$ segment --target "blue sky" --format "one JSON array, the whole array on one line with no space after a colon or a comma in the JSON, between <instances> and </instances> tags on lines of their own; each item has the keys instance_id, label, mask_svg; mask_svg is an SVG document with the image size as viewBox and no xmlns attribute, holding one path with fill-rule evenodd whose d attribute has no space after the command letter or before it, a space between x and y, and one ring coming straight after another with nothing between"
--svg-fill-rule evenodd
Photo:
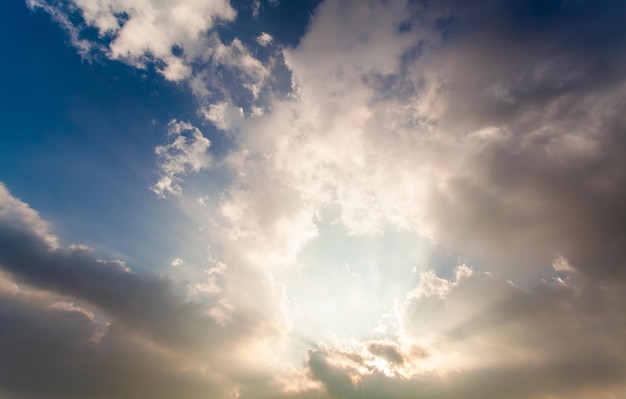
<instances>
[{"instance_id":1,"label":"blue sky","mask_svg":"<svg viewBox=\"0 0 626 399\"><path fill-rule=\"evenodd\" d=\"M443 398L625 398L626 258L626 174L623 107L626 99L625 1L460 1L256 0L15 0L0 3L0 326L0 399L67 398Z\"/></svg>"},{"instance_id":2,"label":"blue sky","mask_svg":"<svg viewBox=\"0 0 626 399\"><path fill-rule=\"evenodd\" d=\"M146 254L176 239L162 224L167 222L171 209L153 198L147 190L154 176L153 166L154 160L153 147L159 142L168 120L181 115L193 116L193 97L173 84L169 84L152 71L139 71L118 62L85 62L68 44L67 34L44 13L31 11L21 2L4 2L2 11L3 85L2 111L4 146L1 169L4 181L17 196L34 198L33 206L64 229L70 242L79 241L121 252L126 257L139 256L142 261L148 260ZM149 241L142 243L132 238L138 236ZM139 251L136 255L129 252L131 248ZM159 229L161 234L150 234Z\"/></svg>"}]
</instances>

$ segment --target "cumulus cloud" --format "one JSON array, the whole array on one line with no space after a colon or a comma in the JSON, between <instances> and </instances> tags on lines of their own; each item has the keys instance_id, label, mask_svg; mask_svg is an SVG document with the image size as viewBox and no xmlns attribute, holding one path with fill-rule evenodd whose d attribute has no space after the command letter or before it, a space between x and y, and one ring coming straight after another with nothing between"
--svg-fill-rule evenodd
<instances>
[{"instance_id":1,"label":"cumulus cloud","mask_svg":"<svg viewBox=\"0 0 626 399\"><path fill-rule=\"evenodd\" d=\"M330 1L322 4L313 18L311 28L298 47L283 52L293 75L294 96L272 102L272 113L250 116L242 125L238 151L232 152L233 167L244 180L269 179L294 192L312 219L323 209L339 209L341 221L355 234L374 234L389 226L421 232L458 253L494 267L504 267L515 278L529 277L530 270L548 270L557 253L567 259L571 266L602 278L624 274L620 206L625 166L619 154L624 75L621 58L613 56L623 52L623 40L607 39L622 26L618 5L594 5L586 2L543 8L532 4L455 4L428 5L424 3L382 5ZM593 51L587 51L589 39L571 31L591 16L587 34L601 42ZM522 20L541 28L538 32L526 28Z\"/></svg>"},{"instance_id":2,"label":"cumulus cloud","mask_svg":"<svg viewBox=\"0 0 626 399\"><path fill-rule=\"evenodd\" d=\"M179 196L182 194L182 189L179 183L183 181L181 176L190 173L196 173L209 167L211 162L211 157L207 152L210 146L210 142L207 138L203 136L199 129L186 122L172 120L168 125L168 144L161 146L155 148L160 175L159 181L152 187L152 191L160 197L164 197L168 194Z\"/></svg>"},{"instance_id":3,"label":"cumulus cloud","mask_svg":"<svg viewBox=\"0 0 626 399\"><path fill-rule=\"evenodd\" d=\"M438 249L477 265L476 270L464 265L452 270L422 271L410 292L402 292L378 330L359 342L309 343L303 371L278 371L274 378L258 377L256 384L238 384L238 397L407 398L575 398L624 396L626 368L624 283L626 247L624 128L626 26L624 5L616 2L458 1L423 2L327 1L314 12L308 32L295 47L281 50L293 80L289 96L262 96L272 69L255 58L238 37L227 43L211 32L201 37L201 52L192 40L214 24L203 19L170 40L156 38L166 77L173 80L188 78L205 118L234 139L222 163L231 178L222 192L201 202L186 200L180 184L183 176L209 168L209 141L192 125L172 121L168 144L156 148L161 179L152 189L158 196L177 195L195 218L207 221L206 237L216 246L218 266L189 290L212 300L206 312L180 298L167 281L122 270L111 262L98 261L85 250L56 248L35 212L5 192L0 197L11 210L2 231L1 265L13 276L35 286L80 300L111 316L112 324L99 341L103 342L122 325L125 334L136 334L190 356L206 345L221 354L232 348L234 340L255 337L246 342L275 363L297 304L289 303L289 287L280 280L280 270L302 268L299 256L321 233L320 222L330 217L352 236L377 236L387 229L422 234ZM124 27L156 26L149 17L101 12L97 6L80 5L86 22L114 38L108 54L140 66L147 56L122 34ZM92 336L95 322L68 306L54 311L78 317ZM175 55L167 44L181 46L184 56ZM226 85L234 75L239 95ZM59 7L45 3L49 13L61 13ZM263 47L272 39L261 35L256 40ZM252 112L263 98L263 112ZM289 375L297 387L284 383ZM176 13L163 20L171 25Z\"/></svg>"},{"instance_id":4,"label":"cumulus cloud","mask_svg":"<svg viewBox=\"0 0 626 399\"><path fill-rule=\"evenodd\" d=\"M186 83L191 90L208 108L211 104L236 99L237 107L258 108L263 104L261 93L274 84L269 73L279 58L273 57L266 66L255 57L239 38L235 37L230 40L223 40L217 32L218 26L226 26L237 18L237 13L228 0L188 0L166 1L149 0L138 3L131 0L108 0L95 2L87 0L26 0L27 5L34 10L43 10L52 16L69 34L71 43L85 59L91 60L103 58L120 61L140 69L153 68L169 81Z\"/></svg>"},{"instance_id":5,"label":"cumulus cloud","mask_svg":"<svg viewBox=\"0 0 626 399\"><path fill-rule=\"evenodd\" d=\"M417 296L410 294L401 306L404 323L399 341L372 341L357 347L323 347L310 351L306 364L313 379L322 383L330 397L386 397L399 398L420 396L442 398L498 398L502 397L527 398L555 397L560 398L593 396L609 397L623 393L626 349L619 335L626 321L623 316L625 303L620 295L623 285L619 284L604 288L600 294L593 282L580 275L571 278L565 285L545 281L531 290L523 290L497 277L476 273L449 282L449 291L443 296Z\"/></svg>"},{"instance_id":6,"label":"cumulus cloud","mask_svg":"<svg viewBox=\"0 0 626 399\"><path fill-rule=\"evenodd\" d=\"M0 394L16 398L59 397L67 398L108 397L137 398L146 396L167 397L178 394L191 399L208 395L227 397L235 387L239 378L234 371L255 360L255 344L278 333L279 328L240 307L227 303L228 299L212 294L213 302L195 302L171 281L151 274L138 274L120 266L119 262L100 260L82 246L61 247L53 244L49 230L42 234L41 226L48 226L28 205L12 196L3 186L0 201L0 285L0 323L3 327ZM234 361L243 347L245 356ZM228 309L228 318L224 317L224 306Z\"/></svg>"},{"instance_id":7,"label":"cumulus cloud","mask_svg":"<svg viewBox=\"0 0 626 399\"><path fill-rule=\"evenodd\" d=\"M171 265L172 266L176 267L181 266L184 264L184 260L181 258L176 258L172 260Z\"/></svg>"},{"instance_id":8,"label":"cumulus cloud","mask_svg":"<svg viewBox=\"0 0 626 399\"><path fill-rule=\"evenodd\" d=\"M269 34L265 32L263 32L258 36L256 37L256 41L262 46L267 46L271 44L273 40L272 36Z\"/></svg>"},{"instance_id":9,"label":"cumulus cloud","mask_svg":"<svg viewBox=\"0 0 626 399\"><path fill-rule=\"evenodd\" d=\"M242 107L236 107L226 102L212 104L205 110L203 110L203 114L206 119L215 125L220 130L228 131L236 129L240 126L244 116Z\"/></svg>"},{"instance_id":10,"label":"cumulus cloud","mask_svg":"<svg viewBox=\"0 0 626 399\"><path fill-rule=\"evenodd\" d=\"M165 2L157 1L145 1L140 4L132 1L114 0L96 2L81 0L74 0L68 3L42 0L30 0L26 3L32 8L41 8L64 21L63 25L73 33L73 43L84 50L87 43L90 47L101 46L109 58L122 60L138 67L143 67L154 58L162 61L164 65L160 70L167 79L177 81L187 78L191 73L190 61L202 50L201 36L212 28L217 21L234 19L237 13L226 0ZM86 27L92 27L96 29L100 38L108 44L87 41L79 36ZM77 12L81 14L84 25L68 17Z\"/></svg>"},{"instance_id":11,"label":"cumulus cloud","mask_svg":"<svg viewBox=\"0 0 626 399\"><path fill-rule=\"evenodd\" d=\"M175 290L171 283L155 276L135 274L114 261L105 261L95 258L89 250L78 246L67 248L52 247L36 233L34 227L41 223L40 219L31 220L18 213L15 218L8 218L4 215L16 215L2 202L3 215L0 233L2 249L0 260L3 269L11 274L18 280L41 289L72 297L96 307L114 319L135 331L146 333L158 341L163 340L174 345L198 344L202 340L199 335L201 330L211 331L211 319L202 316L202 310L187 302ZM25 204L21 202L22 208L31 209Z\"/></svg>"},{"instance_id":12,"label":"cumulus cloud","mask_svg":"<svg viewBox=\"0 0 626 399\"><path fill-rule=\"evenodd\" d=\"M624 75L622 71L624 40L614 40L623 25L621 6L582 2L543 7L533 2L511 3L387 4L327 1L318 8L308 32L297 47L283 52L293 75L293 96L273 101L270 113L248 116L241 125L237 149L226 158L236 177L219 206L232 227L233 248L246 248L246 253L291 243L295 248L287 258L296 264L298 251L319 234L314 223L328 210L336 211L340 222L354 235L374 235L389 227L418 231L446 250L471 258L493 274L476 274L466 267L456 270L456 281L426 271L407 301L407 310L398 322L412 340L430 336L433 340L426 348L433 373L403 381L387 376L382 367L364 372L355 364L332 360L337 347L312 351L307 364L313 379L322 383L330 397L402 397L413 391L431 397L521 397L607 395L623 391L624 353L619 338L609 326L622 323L623 303L618 299L622 280L624 268L622 208L625 166L620 158ZM437 371L448 362L453 382L445 389ZM574 32L584 19L587 36ZM588 48L590 37L600 42L593 52ZM554 280L536 285L538 279L546 274ZM514 285L534 287L529 292Z\"/></svg>"}]
</instances>

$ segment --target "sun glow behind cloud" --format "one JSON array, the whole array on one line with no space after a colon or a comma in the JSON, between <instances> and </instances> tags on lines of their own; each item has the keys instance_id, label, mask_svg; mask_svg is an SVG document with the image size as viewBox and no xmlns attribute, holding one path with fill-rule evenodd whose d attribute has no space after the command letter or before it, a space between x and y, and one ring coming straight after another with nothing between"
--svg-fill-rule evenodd
<instances>
[{"instance_id":1,"label":"sun glow behind cloud","mask_svg":"<svg viewBox=\"0 0 626 399\"><path fill-rule=\"evenodd\" d=\"M287 3L257 1L249 7L236 2L187 0L134 2L122 0L84 1L28 0L31 10L44 10L67 31L71 43L88 62L122 62L139 70L150 71L194 96L194 108L164 125L161 142L149 148L153 181L144 188L181 220L165 227L184 238L172 254L154 260L154 273L142 273L82 245L67 245L29 204L0 185L0 325L13 325L0 344L6 359L0 362L0 399L52 397L314 398L407 397L465 398L625 397L626 351L621 331L626 328L624 210L626 171L623 154L624 65L623 6L572 2L436 3L392 1L324 1L315 8L305 33L289 46L279 30L260 24ZM47 373L36 388L21 383ZM92 388L72 385L77 372ZM35 342L41 355L22 352Z\"/></svg>"}]
</instances>

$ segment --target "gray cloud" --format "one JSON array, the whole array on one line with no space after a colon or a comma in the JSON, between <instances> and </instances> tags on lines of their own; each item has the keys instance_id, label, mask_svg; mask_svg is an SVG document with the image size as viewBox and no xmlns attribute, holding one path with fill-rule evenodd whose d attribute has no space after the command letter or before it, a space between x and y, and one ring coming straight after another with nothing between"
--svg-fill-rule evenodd
<instances>
[{"instance_id":1,"label":"gray cloud","mask_svg":"<svg viewBox=\"0 0 626 399\"><path fill-rule=\"evenodd\" d=\"M51 308L47 304L18 295L8 295L4 292L0 297L0 353L0 398L143 398L147 397L162 398L180 397L191 398L224 395L223 389L215 377L192 369L185 370L185 361L175 354L157 350L137 337L115 327L109 329L98 344L90 340L97 325L82 313Z\"/></svg>"},{"instance_id":2,"label":"gray cloud","mask_svg":"<svg viewBox=\"0 0 626 399\"><path fill-rule=\"evenodd\" d=\"M225 97L204 112L209 120L233 133L236 147L225 157L225 165L232 170L233 184L207 208L223 261L229 266L219 274L225 279L215 290L215 307L192 304L167 279L128 272L114 262L101 262L83 248L59 248L33 215L0 219L0 265L20 282L84 302L113 319L98 345L99 356L72 351L76 342L88 342L100 325L82 313L22 306L12 298L0 315L15 327L3 342L18 342L17 348L36 347L47 359L62 359L56 348L66 348L74 364L93 359L94 368L110 357L112 364L138 351L137 374L173 379L163 391L186 380L192 388L195 382L155 367L157 355L141 346L125 352L119 358L114 353L137 336L187 359L225 360L238 342L274 333L271 321L282 318L284 300L271 277L266 279L267 264L290 265L296 263L299 251L319 233L315 222L332 209L349 234L375 235L387 227L423 232L448 251L471 261L490 273L470 273L465 267L453 282L425 272L419 285L399 307L395 341L362 341L356 349L339 343L310 350L305 361L304 388L289 391L266 373L238 373L238 379L248 382L237 388L242 398L287 397L384 398L547 398L625 397L626 349L622 332L625 330L626 158L623 156L626 98L626 6L620 1L427 1L398 2L324 2L314 16L310 30L297 47L282 51L295 80L293 95L271 100L271 106L254 115L231 102L223 79L244 74L234 81L249 91L249 106L263 92L269 70L236 41L226 45L215 35L206 35L201 43L206 52L193 59L198 64L190 83L197 96L206 101L213 87ZM37 397L43 394L28 386L26 369L38 371L34 351L8 357L21 367L9 370L9 363L0 363L11 377L7 394ZM225 327L206 313L217 308L222 291L236 300ZM135 393L123 378L111 371L121 391L140 396L152 391L141 383ZM66 375L57 377L61 397L74 395ZM50 332L49 340L19 333L26 330ZM71 365L62 371L69 373L78 368ZM224 74L212 73L225 65ZM248 65L242 72L233 65Z\"/></svg>"},{"instance_id":3,"label":"gray cloud","mask_svg":"<svg viewBox=\"0 0 626 399\"><path fill-rule=\"evenodd\" d=\"M388 397L393 398L415 397L436 398L536 398L547 397L564 398L592 396L608 398L623 392L626 373L626 352L622 332L626 326L626 302L621 294L625 286L617 284L598 289L594 282L580 275L571 275L567 282L544 283L527 292L493 276L473 274L459 278L451 284L445 296L420 294L409 298L406 304L405 327L408 333L418 338L439 334L426 350L435 356L463 353L461 358L451 358L452 363L444 364L446 372L419 372L407 378L399 378L374 367L363 373L364 358L335 348L322 348L310 352L307 363L312 378L321 382L331 397L358 398ZM432 361L423 351L402 354L402 359L427 362ZM373 354L381 354L378 345L368 344ZM398 361L383 354L391 362L401 366Z\"/></svg>"},{"instance_id":4,"label":"gray cloud","mask_svg":"<svg viewBox=\"0 0 626 399\"><path fill-rule=\"evenodd\" d=\"M166 344L196 350L206 344L206 334L211 335L211 345L223 345L226 335L235 332L225 330L204 313L208 310L199 305L185 301L181 294L176 292L172 284L166 280L150 275L139 275L123 269L115 262L99 261L86 249L51 249L36 236L28 231L3 224L0 228L0 263L3 269L11 273L20 281L47 290L70 296L95 306L123 324Z\"/></svg>"},{"instance_id":5,"label":"gray cloud","mask_svg":"<svg viewBox=\"0 0 626 399\"><path fill-rule=\"evenodd\" d=\"M369 352L375 355L379 356L383 358L389 362L397 364L401 364L405 361L397 346L392 344L375 342L373 342L368 344L367 348Z\"/></svg>"},{"instance_id":6,"label":"gray cloud","mask_svg":"<svg viewBox=\"0 0 626 399\"><path fill-rule=\"evenodd\" d=\"M623 2L452 2L418 3L415 25L428 32L421 55L409 66L403 80L437 88L428 117L440 136L456 141L459 146L455 153L461 169L449 171L444 190L433 190L431 210L437 236L461 252L465 251L484 262L491 258L497 263L511 265L510 272L520 278L531 264L549 264L557 252L563 254L576 267L588 274L602 278L624 278L625 215L621 204L625 196L626 165L622 155L624 121L626 41L621 33L626 23Z\"/></svg>"},{"instance_id":7,"label":"gray cloud","mask_svg":"<svg viewBox=\"0 0 626 399\"><path fill-rule=\"evenodd\" d=\"M133 273L118 262L98 260L88 249L77 246L62 248L35 211L10 195L4 186L0 186L0 266L8 275L2 274L0 312L2 356L0 360L0 395L6 394L13 398L61 397L66 398L109 398L170 397L178 395L194 398L231 390L237 365L232 362L234 350L259 335L270 336L277 331L260 318L244 309L233 309L226 323L215 318L213 309L221 306L217 294L209 304L191 301L169 280L153 275Z\"/></svg>"}]
</instances>

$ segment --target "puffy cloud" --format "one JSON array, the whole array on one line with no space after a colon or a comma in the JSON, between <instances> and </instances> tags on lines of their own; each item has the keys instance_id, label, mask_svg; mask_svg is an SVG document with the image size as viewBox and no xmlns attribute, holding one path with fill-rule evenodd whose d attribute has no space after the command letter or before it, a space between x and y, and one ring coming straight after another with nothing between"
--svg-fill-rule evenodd
<instances>
[{"instance_id":1,"label":"puffy cloud","mask_svg":"<svg viewBox=\"0 0 626 399\"><path fill-rule=\"evenodd\" d=\"M71 398L111 397L134 398L147 396L170 397L176 392L184 397L194 398L207 396L227 397L238 384L248 379L242 371L262 358L257 351L264 340L279 338L281 326L274 321L263 318L236 300L210 292L210 301L191 298L170 280L150 274L136 274L118 262L99 260L87 248L80 246L60 247L44 221L28 205L14 197L3 186L0 201L0 279L0 323L3 327L0 345L4 354L0 360L2 379L0 394L18 398L56 397ZM254 285L264 283L261 278L248 285L251 291L258 290Z\"/></svg>"},{"instance_id":2,"label":"puffy cloud","mask_svg":"<svg viewBox=\"0 0 626 399\"><path fill-rule=\"evenodd\" d=\"M236 107L226 102L212 104L205 110L203 112L204 117L216 126L219 130L230 131L239 128L243 119L243 109L240 107Z\"/></svg>"},{"instance_id":3,"label":"puffy cloud","mask_svg":"<svg viewBox=\"0 0 626 399\"><path fill-rule=\"evenodd\" d=\"M40 7L58 18L63 18L64 26L74 33L73 42L84 50L86 44L91 47L102 46L110 58L122 60L136 66L143 67L154 59L162 61L164 65L160 70L167 79L177 81L187 78L191 73L190 61L202 50L202 36L220 20L233 20L236 16L236 12L226 0L159 1L148 0L139 2L124 0L111 0L94 2L86 0L74 0L68 3L42 0L30 0L26 2L31 8ZM81 14L85 26L96 28L99 36L107 44L98 44L79 37L84 27L73 18L69 18L75 11Z\"/></svg>"},{"instance_id":4,"label":"puffy cloud","mask_svg":"<svg viewBox=\"0 0 626 399\"><path fill-rule=\"evenodd\" d=\"M624 349L617 332L623 328L624 303L619 298L624 267L622 209L625 166L620 158L624 74L620 57L625 43L617 34L624 21L619 6L584 2L542 7L535 3L393 3L383 10L375 3L329 1L321 4L301 45L283 52L293 75L293 95L272 101L271 112L247 117L240 127L236 149L226 158L235 178L220 205L230 224L234 248L250 255L293 242L292 264L296 263L298 251L320 233L312 226L327 211L336 211L339 220L354 235L374 235L389 227L413 230L429 236L439 246L475 260L492 275L459 268L453 281L425 271L403 307L397 346L413 340L428 353L404 380L388 372L393 354L376 346L353 349L332 345L311 351L307 365L311 378L322 384L330 397L513 397L528 398L620 395L624 390ZM598 46L591 51L585 38L574 32L584 18ZM539 277L556 273L552 282L534 285ZM376 366L365 367L364 352ZM525 27L537 25L539 32Z\"/></svg>"},{"instance_id":5,"label":"puffy cloud","mask_svg":"<svg viewBox=\"0 0 626 399\"><path fill-rule=\"evenodd\" d=\"M176 267L181 266L184 264L184 260L181 258L176 258L172 260L171 265L172 266Z\"/></svg>"},{"instance_id":6,"label":"puffy cloud","mask_svg":"<svg viewBox=\"0 0 626 399\"><path fill-rule=\"evenodd\" d=\"M258 36L257 36L256 40L260 45L265 47L266 46L270 45L273 41L273 39L271 35L265 32L263 32Z\"/></svg>"},{"instance_id":7,"label":"puffy cloud","mask_svg":"<svg viewBox=\"0 0 626 399\"><path fill-rule=\"evenodd\" d=\"M339 209L341 221L355 234L374 234L389 226L422 232L451 250L478 261L487 267L504 268L513 278L535 278L547 271L557 253L568 259L571 266L602 278L624 275L621 209L625 166L620 155L624 74L620 57L625 43L616 32L621 28L620 5L596 5L586 2L543 8L531 2L496 4L419 3L383 5L371 3L329 1L320 5L300 46L283 52L293 75L294 93L289 99L273 101L270 114L252 115L242 124L238 150L231 154L233 168L244 179L270 179L293 191L313 220L322 209ZM572 30L588 19L585 38ZM537 25L540 31L528 30L522 21ZM587 44L591 39L599 41L592 52Z\"/></svg>"},{"instance_id":8,"label":"puffy cloud","mask_svg":"<svg viewBox=\"0 0 626 399\"><path fill-rule=\"evenodd\" d=\"M235 99L238 107L243 106L247 109L258 108L263 105L262 92L274 83L269 73L281 58L274 56L266 66L254 56L238 37L224 41L216 31L217 26L230 24L237 18L237 13L228 0L178 0L174 1L144 0L140 2L129 0L108 0L95 2L87 0L60 1L56 0L25 0L30 9L41 9L51 15L69 34L71 43L77 48L82 57L90 60L101 57L121 61L138 68L154 68L167 80L186 83L195 95L208 107L214 102L217 104Z\"/></svg>"},{"instance_id":9,"label":"puffy cloud","mask_svg":"<svg viewBox=\"0 0 626 399\"><path fill-rule=\"evenodd\" d=\"M272 69L255 59L237 37L228 44L209 31L217 19L235 18L230 5L216 2L156 3L134 8L121 2L73 2L70 8L82 14L86 24L114 35L115 54L138 51L129 38L143 35L123 35L124 29L147 25L162 32L171 46L180 44L197 65L190 84L196 94L209 103L203 106L205 117L222 130L243 130L237 137L238 150L229 156L236 175L246 177L234 182L229 199L249 190L246 178L278 183L302 202L298 225L319 215L320 209L339 208L341 221L356 234L378 233L387 225L419 231L458 252L491 265L510 265L508 273L527 270L531 264L544 271L558 253L567 259L570 265L602 278L623 273L620 225L623 171L620 134L623 85L622 59L613 55L623 52L621 4L581 2L544 6L529 2L499 4L492 2L395 3L391 4L325 1L316 11L309 31L297 47L282 51L293 76L294 94L287 99L272 99L269 113L252 112ZM181 193L177 175L165 172L154 190L160 195ZM60 3L31 2L32 7L40 6L59 18L70 14ZM223 82L236 82L250 97L244 101L232 102L232 89ZM172 74L183 71L183 66L172 63Z\"/></svg>"},{"instance_id":10,"label":"puffy cloud","mask_svg":"<svg viewBox=\"0 0 626 399\"><path fill-rule=\"evenodd\" d=\"M621 334L624 328L625 190L624 138L624 6L618 2L456 1L426 2L327 1L320 5L299 45L282 51L293 78L290 95L266 97L263 112L254 112L272 70L255 58L237 38L226 44L214 33L202 36L202 51L191 52L192 44L182 48L195 57L190 85L202 104L203 115L219 129L229 131L234 143L222 161L232 177L224 191L192 207L183 194L180 202L194 218L206 220L206 237L215 245L219 266L191 290L212 300L212 306L201 317L161 279L141 277L76 249L55 249L41 240L48 230L29 222L30 231L6 230L3 268L32 284L78 298L108 314L126 329L178 350L197 347L201 330L213 345L231 349L230 339L257 334L248 347L265 354L268 365L277 359L290 323L289 288L280 281L280 266L299 267L299 254L321 233L318 223L331 215L353 235L375 236L388 228L423 234L443 251L471 260L482 273L463 265L450 273L421 272L419 283L390 310L391 328L381 328L382 335L355 344L306 342L310 349L303 372L279 372L276 378L258 377L256 384L240 384L236 393L244 398L285 397L575 398L624 396L626 352ZM174 122L170 143L157 149L161 178L153 189L158 195L181 194L180 176L208 168L208 142L194 127ZM137 312L110 299L101 284L126 287ZM178 66L164 55L171 79L187 76L188 57ZM290 390L279 379L296 375L299 386ZM16 213L35 215L5 194ZM235 96L225 82L233 81L246 96ZM106 30L113 20L93 17Z\"/></svg>"},{"instance_id":11,"label":"puffy cloud","mask_svg":"<svg viewBox=\"0 0 626 399\"><path fill-rule=\"evenodd\" d=\"M330 397L386 397L487 398L512 397L516 398L569 397L617 397L624 392L623 378L626 372L626 349L620 336L626 322L624 315L626 303L620 294L624 284L616 284L598 289L594 282L579 274L570 277L565 285L544 282L529 290L523 290L499 278L486 274L475 273L449 282L449 291L443 296L417 296L410 294L402 305L403 331L398 343L393 341L371 341L358 346L323 346L309 353L307 363L311 378L322 383Z\"/></svg>"},{"instance_id":12,"label":"puffy cloud","mask_svg":"<svg viewBox=\"0 0 626 399\"><path fill-rule=\"evenodd\" d=\"M165 197L166 194L177 195L181 195L182 189L179 184L182 180L181 176L192 172L196 173L209 167L211 162L211 158L207 151L210 146L210 141L201 134L200 130L188 123L180 121L172 120L168 125L168 144L156 147L155 152L157 156L160 174L160 180L152 187L152 191L160 197Z\"/></svg>"}]
</instances>

